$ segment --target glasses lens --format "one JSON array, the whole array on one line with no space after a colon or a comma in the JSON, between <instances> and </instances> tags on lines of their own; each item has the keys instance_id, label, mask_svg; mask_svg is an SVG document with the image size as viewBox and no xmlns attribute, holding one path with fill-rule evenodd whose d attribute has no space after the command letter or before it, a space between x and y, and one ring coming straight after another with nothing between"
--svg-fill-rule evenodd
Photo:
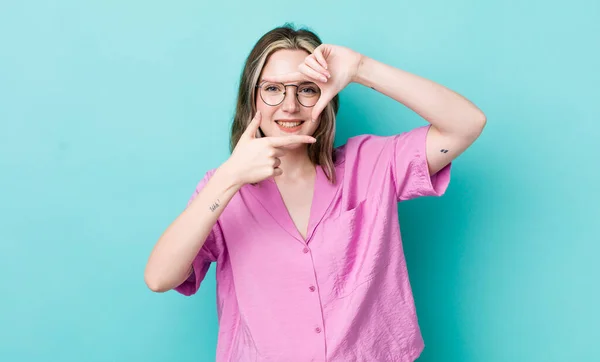
<instances>
[{"instance_id":1,"label":"glasses lens","mask_svg":"<svg viewBox=\"0 0 600 362\"><path fill-rule=\"evenodd\" d=\"M304 83L299 85L297 93L299 102L304 106L309 107L315 106L320 96L320 90L318 86L314 83Z\"/></svg>"},{"instance_id":2,"label":"glasses lens","mask_svg":"<svg viewBox=\"0 0 600 362\"><path fill-rule=\"evenodd\" d=\"M264 102L269 105L277 105L283 101L285 94L285 89L283 84L266 82L260 88L261 96Z\"/></svg>"}]
</instances>

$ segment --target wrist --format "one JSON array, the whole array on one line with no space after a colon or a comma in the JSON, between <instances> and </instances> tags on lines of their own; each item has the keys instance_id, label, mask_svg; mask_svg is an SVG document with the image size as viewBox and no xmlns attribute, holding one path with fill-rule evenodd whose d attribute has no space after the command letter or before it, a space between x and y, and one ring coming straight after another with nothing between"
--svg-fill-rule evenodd
<instances>
[{"instance_id":1,"label":"wrist","mask_svg":"<svg viewBox=\"0 0 600 362\"><path fill-rule=\"evenodd\" d=\"M243 183L236 172L234 170L232 166L226 161L216 170L215 175L219 179L219 183L221 183L226 186L227 189L232 189L239 190L243 185Z\"/></svg>"},{"instance_id":2,"label":"wrist","mask_svg":"<svg viewBox=\"0 0 600 362\"><path fill-rule=\"evenodd\" d=\"M352 80L353 82L367 86L371 86L368 83L368 78L369 68L371 65L372 59L366 56L361 54L358 64L356 72Z\"/></svg>"}]
</instances>

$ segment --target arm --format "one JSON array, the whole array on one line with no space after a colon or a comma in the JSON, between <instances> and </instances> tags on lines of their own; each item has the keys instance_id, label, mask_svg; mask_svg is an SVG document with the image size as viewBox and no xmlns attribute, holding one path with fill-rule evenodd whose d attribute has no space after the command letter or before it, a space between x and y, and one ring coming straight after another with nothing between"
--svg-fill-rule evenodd
<instances>
[{"instance_id":1,"label":"arm","mask_svg":"<svg viewBox=\"0 0 600 362\"><path fill-rule=\"evenodd\" d=\"M284 156L286 146L301 144L309 144L317 141L312 137L300 135L276 137L254 138L262 119L260 113L257 113L241 137L229 159L219 167L194 199L166 230L153 248L144 273L145 282L151 290L158 292L168 291L183 283L191 274L193 261L205 242L215 224L225 208L244 184L256 183L267 178L282 174L282 170L278 167L278 157Z\"/></svg>"},{"instance_id":2,"label":"arm","mask_svg":"<svg viewBox=\"0 0 600 362\"><path fill-rule=\"evenodd\" d=\"M426 142L428 167L431 175L435 174L460 154L478 138L486 122L483 112L462 96L436 83L377 61L345 47L328 44L320 44L298 67L298 72L270 77L269 80L282 82L289 81L309 80L316 82L321 90L321 95L313 110L312 117L315 121L332 99L352 81L374 89L398 101L417 113L431 123Z\"/></svg>"},{"instance_id":3,"label":"arm","mask_svg":"<svg viewBox=\"0 0 600 362\"><path fill-rule=\"evenodd\" d=\"M147 287L156 292L165 292L181 284L191 275L192 269L191 265L195 257L204 244L208 235L227 205L241 186L233 181L234 179L227 169L220 167L190 204L173 222L166 230L155 245L148 260L144 276Z\"/></svg>"},{"instance_id":4,"label":"arm","mask_svg":"<svg viewBox=\"0 0 600 362\"><path fill-rule=\"evenodd\" d=\"M482 111L469 101L458 94L434 82L374 60L365 56L362 56L353 81L374 89L398 101L417 113L426 120L432 124L427 136L427 158L431 175L435 174L468 148L480 135L486 123L486 118Z\"/></svg>"}]
</instances>

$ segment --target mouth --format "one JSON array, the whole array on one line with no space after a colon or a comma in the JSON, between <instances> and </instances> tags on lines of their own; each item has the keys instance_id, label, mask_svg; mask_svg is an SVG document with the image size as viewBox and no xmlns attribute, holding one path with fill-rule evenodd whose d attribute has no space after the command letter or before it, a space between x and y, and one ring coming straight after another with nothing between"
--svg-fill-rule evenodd
<instances>
[{"instance_id":1,"label":"mouth","mask_svg":"<svg viewBox=\"0 0 600 362\"><path fill-rule=\"evenodd\" d=\"M305 121L299 120L279 120L275 121L279 127L281 129L286 132L293 132L299 130L302 126Z\"/></svg>"}]
</instances>

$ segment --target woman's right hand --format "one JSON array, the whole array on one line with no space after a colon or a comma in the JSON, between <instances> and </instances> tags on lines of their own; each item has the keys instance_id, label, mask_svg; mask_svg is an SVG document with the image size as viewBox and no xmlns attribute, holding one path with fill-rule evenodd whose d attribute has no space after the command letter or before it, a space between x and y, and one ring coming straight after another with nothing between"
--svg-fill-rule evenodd
<instances>
[{"instance_id":1,"label":"woman's right hand","mask_svg":"<svg viewBox=\"0 0 600 362\"><path fill-rule=\"evenodd\" d=\"M248 183L256 183L273 176L278 176L282 174L282 170L278 167L281 163L279 157L283 156L286 151L286 147L299 144L310 143L316 142L315 138L305 135L294 135L278 137L267 137L257 138L256 135L261 122L261 115L258 111L240 138L232 154L226 162L227 167L229 171L235 179L235 181L240 187Z\"/></svg>"}]
</instances>

